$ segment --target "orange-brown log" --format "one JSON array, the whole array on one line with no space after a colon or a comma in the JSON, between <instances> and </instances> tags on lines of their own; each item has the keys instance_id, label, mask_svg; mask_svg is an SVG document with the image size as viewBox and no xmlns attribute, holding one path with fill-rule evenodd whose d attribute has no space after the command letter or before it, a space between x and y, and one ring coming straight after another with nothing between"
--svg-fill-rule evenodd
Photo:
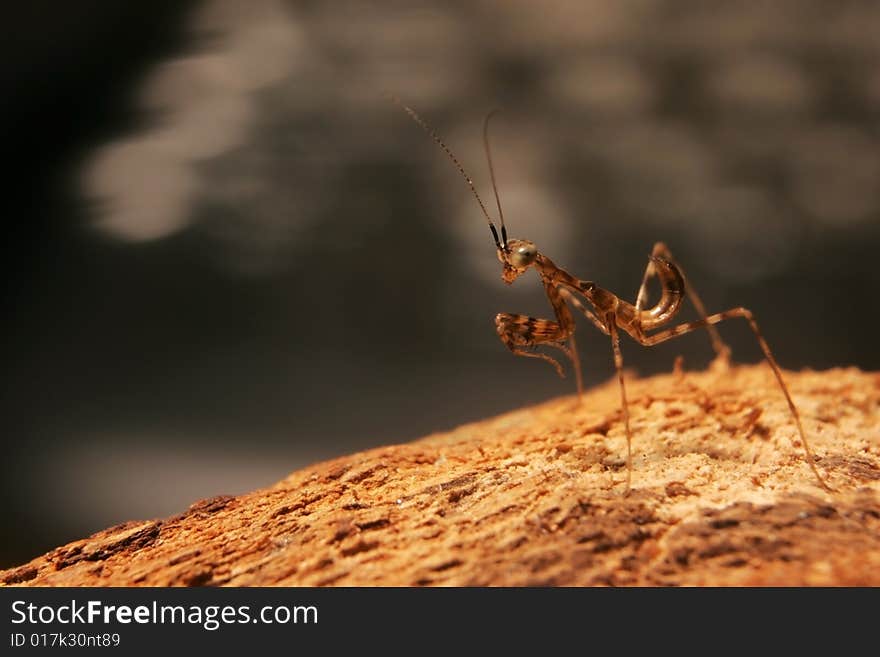
<instances>
[{"instance_id":1,"label":"orange-brown log","mask_svg":"<svg viewBox=\"0 0 880 657\"><path fill-rule=\"evenodd\" d=\"M95 585L500 585L880 585L880 374L847 369L785 373L821 471L835 490L828 493L816 485L783 397L769 368L763 364L716 371L628 378L634 438L633 490L624 496L625 444L616 380L592 390L578 403L575 397L561 398L405 444L376 448L307 467L268 488L242 495L201 500L176 517L126 523L58 548L23 565L0 572L0 581L8 585L90 586Z\"/></svg>"}]
</instances>

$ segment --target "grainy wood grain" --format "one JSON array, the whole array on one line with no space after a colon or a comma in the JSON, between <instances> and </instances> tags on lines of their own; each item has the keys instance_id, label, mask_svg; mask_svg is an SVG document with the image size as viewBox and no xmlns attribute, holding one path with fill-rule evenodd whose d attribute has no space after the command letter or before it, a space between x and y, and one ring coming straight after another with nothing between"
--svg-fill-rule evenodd
<instances>
[{"instance_id":1,"label":"grainy wood grain","mask_svg":"<svg viewBox=\"0 0 880 657\"><path fill-rule=\"evenodd\" d=\"M0 572L0 583L15 585L880 585L880 374L849 369L785 374L819 462L836 492L829 494L818 488L806 464L782 395L765 364L720 371L630 379L635 468L632 494L623 497L625 444L615 381L595 389L579 405L574 397L558 399L409 443L375 449L329 461L295 472L274 486L244 495L203 500L173 518L130 522L58 548L19 567Z\"/></svg>"}]
</instances>

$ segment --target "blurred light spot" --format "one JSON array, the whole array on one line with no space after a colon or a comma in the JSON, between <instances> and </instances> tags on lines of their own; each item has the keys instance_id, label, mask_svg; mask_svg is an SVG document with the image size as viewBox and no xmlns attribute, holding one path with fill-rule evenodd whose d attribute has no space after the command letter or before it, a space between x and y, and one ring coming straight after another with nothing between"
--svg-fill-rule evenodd
<instances>
[{"instance_id":1,"label":"blurred light spot","mask_svg":"<svg viewBox=\"0 0 880 657\"><path fill-rule=\"evenodd\" d=\"M503 3L504 11L495 11L500 20L508 21L505 29L494 30L491 39L501 47L505 46L518 52L529 51L541 52L552 51L562 51L567 47L582 48L586 45L606 43L610 41L625 42L638 31L639 19L653 8L642 0L590 0L574 3L566 3L552 7L530 0L516 0Z\"/></svg>"},{"instance_id":2,"label":"blurred light spot","mask_svg":"<svg viewBox=\"0 0 880 657\"><path fill-rule=\"evenodd\" d=\"M712 211L700 217L694 217L689 225L686 238L706 269L733 283L751 283L787 269L797 252L801 227L793 216L780 207L762 189L749 187L726 187L714 190L711 195Z\"/></svg>"},{"instance_id":3,"label":"blurred light spot","mask_svg":"<svg viewBox=\"0 0 880 657\"><path fill-rule=\"evenodd\" d=\"M650 123L629 125L597 132L594 138L584 142L585 151L608 166L614 183L613 191L619 204L623 207L634 211L652 223L668 226L670 221L686 221L690 210L703 208L704 190L715 187L717 175L716 154L682 124L670 123Z\"/></svg>"},{"instance_id":4,"label":"blurred light spot","mask_svg":"<svg viewBox=\"0 0 880 657\"><path fill-rule=\"evenodd\" d=\"M381 92L399 93L409 103L425 111L436 103L448 101L450 90L455 89L458 94L467 94L479 84L480 68L473 64L481 57L480 44L469 38L454 7L441 4L428 5L416 3L395 6L391 16L368 3L350 3L345 7L346 19L340 20L338 3L315 4L309 16L310 36L322 46L309 77L309 89L325 96L324 108L335 103L342 107L387 112L389 104Z\"/></svg>"},{"instance_id":5,"label":"blurred light spot","mask_svg":"<svg viewBox=\"0 0 880 657\"><path fill-rule=\"evenodd\" d=\"M822 128L817 127L802 136L793 144L792 161L793 192L796 202L812 215L824 223L832 225L850 225L877 218L880 206L880 145L858 130L844 127L833 126Z\"/></svg>"},{"instance_id":6,"label":"blurred light spot","mask_svg":"<svg viewBox=\"0 0 880 657\"><path fill-rule=\"evenodd\" d=\"M155 240L174 234L192 223L192 205L202 195L206 182L196 167L200 161L227 153L243 145L253 127L257 112L254 92L284 79L290 72L300 53L302 38L282 4L274 0L210 0L190 23L195 38L212 43L213 50L171 61L160 66L142 87L138 102L158 124L145 133L112 143L98 151L82 177L86 195L97 200L98 216L95 226L110 236L129 241Z\"/></svg>"},{"instance_id":7,"label":"blurred light spot","mask_svg":"<svg viewBox=\"0 0 880 657\"><path fill-rule=\"evenodd\" d=\"M718 67L707 72L707 84L711 93L715 96L722 110L734 112L745 110L758 110L790 113L807 107L812 97L812 91L803 73L796 67L781 58L768 56L730 57Z\"/></svg>"},{"instance_id":8,"label":"blurred light spot","mask_svg":"<svg viewBox=\"0 0 880 657\"><path fill-rule=\"evenodd\" d=\"M641 125L628 126L624 129L607 131L604 136L585 144L585 149L602 157L621 174L636 180L652 179L675 180L688 183L700 183L714 173L716 163L712 151L684 124L658 122Z\"/></svg>"},{"instance_id":9,"label":"blurred light spot","mask_svg":"<svg viewBox=\"0 0 880 657\"><path fill-rule=\"evenodd\" d=\"M239 146L246 140L256 109L246 96L217 95L201 97L168 113L161 121L162 127L150 133L170 159L193 162L218 156Z\"/></svg>"},{"instance_id":10,"label":"blurred light spot","mask_svg":"<svg viewBox=\"0 0 880 657\"><path fill-rule=\"evenodd\" d=\"M639 35L646 42L663 48L666 52L677 51L696 57L725 50L731 51L754 47L754 44L770 42L776 44L795 43L811 38L813 34L809 21L797 20L807 12L792 11L788 2L698 2L661 4L649 2L644 3L656 9L653 24L646 24L647 29ZM795 2L799 6L807 3Z\"/></svg>"},{"instance_id":11,"label":"blurred light spot","mask_svg":"<svg viewBox=\"0 0 880 657\"><path fill-rule=\"evenodd\" d=\"M161 142L151 138L121 142L99 152L86 174L85 184L92 194L101 200L96 226L107 234L124 240L141 241L157 239L178 231L189 222L185 210L189 206L197 188L196 172L180 160L169 157Z\"/></svg>"},{"instance_id":12,"label":"blurred light spot","mask_svg":"<svg viewBox=\"0 0 880 657\"><path fill-rule=\"evenodd\" d=\"M575 105L604 114L615 115L626 115L642 113L648 109L653 99L653 90L648 79L635 63L622 57L600 57L560 62L554 73L547 81L550 92L559 96L563 103Z\"/></svg>"}]
</instances>

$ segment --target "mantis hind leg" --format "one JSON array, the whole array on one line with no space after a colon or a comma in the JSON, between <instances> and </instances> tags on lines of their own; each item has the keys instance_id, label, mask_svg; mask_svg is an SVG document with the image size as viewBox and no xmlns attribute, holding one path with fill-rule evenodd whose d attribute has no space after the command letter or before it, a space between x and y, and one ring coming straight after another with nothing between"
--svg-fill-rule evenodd
<instances>
[{"instance_id":1,"label":"mantis hind leg","mask_svg":"<svg viewBox=\"0 0 880 657\"><path fill-rule=\"evenodd\" d=\"M708 316L703 302L691 284L682 267L674 257L668 247L662 242L656 242L652 250L652 257L660 257L672 263L678 270L684 280L686 294L697 312L701 320L705 320ZM724 368L730 364L731 348L724 342L715 326L706 323L705 327L709 334L713 349L716 354L715 362ZM635 307L637 311L642 310L647 302L647 287L650 280L656 273L653 260L649 260L645 270L642 282L638 292Z\"/></svg>"}]
</instances>

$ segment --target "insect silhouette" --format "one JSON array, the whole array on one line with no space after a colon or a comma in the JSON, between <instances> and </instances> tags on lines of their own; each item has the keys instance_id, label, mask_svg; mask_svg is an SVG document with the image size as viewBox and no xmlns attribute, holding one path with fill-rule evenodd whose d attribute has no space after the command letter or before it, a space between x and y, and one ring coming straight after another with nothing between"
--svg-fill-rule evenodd
<instances>
[{"instance_id":1,"label":"insect silhouette","mask_svg":"<svg viewBox=\"0 0 880 657\"><path fill-rule=\"evenodd\" d=\"M579 397L584 389L575 339L575 323L569 304L578 310L599 330L610 338L619 385L627 445L626 493L630 490L632 475L632 436L620 344L620 333L624 332L643 346L652 346L702 328L707 329L718 359L724 364L729 363L730 351L713 325L728 319L741 318L746 320L778 382L798 431L807 462L819 485L826 490L832 490L817 469L798 411L791 397L778 365L750 310L740 306L708 315L700 298L686 280L684 272L664 243L656 243L649 258L635 302L631 304L593 282L578 279L555 264L538 250L533 242L523 239L508 239L503 213L497 187L488 136L488 126L494 112L487 114L483 126L483 143L498 211L500 234L471 179L453 153L427 122L393 95L391 100L408 113L447 155L467 182L488 223L502 268L502 280L509 285L531 268L538 273L556 320L530 317L522 314L500 313L495 317L496 330L501 340L514 355L541 359L549 363L564 377L563 368L555 358L536 350L540 346L556 348L569 358L576 375ZM665 328L680 311L686 294L701 318ZM662 289L660 298L653 306L647 307L649 281L656 276Z\"/></svg>"}]
</instances>

